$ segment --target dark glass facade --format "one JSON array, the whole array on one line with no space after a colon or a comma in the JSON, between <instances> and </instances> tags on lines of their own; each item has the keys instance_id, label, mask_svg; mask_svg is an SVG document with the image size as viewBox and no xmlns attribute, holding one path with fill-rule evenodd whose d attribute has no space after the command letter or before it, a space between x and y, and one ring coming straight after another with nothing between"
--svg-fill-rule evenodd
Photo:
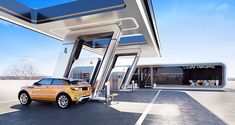
<instances>
[{"instance_id":1,"label":"dark glass facade","mask_svg":"<svg viewBox=\"0 0 235 125\"><path fill-rule=\"evenodd\" d=\"M176 86L180 86L201 87L221 87L224 85L225 79L225 66L222 64L196 64L192 65L174 65L148 66L142 66L138 67L133 75L132 80L133 81L138 84L138 87L142 88L153 87L154 85L159 86L172 86L172 87Z\"/></svg>"},{"instance_id":2,"label":"dark glass facade","mask_svg":"<svg viewBox=\"0 0 235 125\"><path fill-rule=\"evenodd\" d=\"M214 64L210 63L212 64L196 64L188 65L190 64L180 65L156 65L138 66L132 76L132 79L130 83L131 84L134 82L137 87L142 88L150 88L154 87L155 84L157 88L158 87L179 87L204 88L202 87L216 88L223 87L225 84L225 66L222 64ZM123 67L117 66L118 67L114 67L114 68L110 74L108 81L110 81L111 85L111 89L117 90L124 87L122 87L124 80L127 75L129 68L128 66ZM89 81L91 75L94 67L74 67L70 75L70 78L81 79L86 80L84 81Z\"/></svg>"},{"instance_id":3,"label":"dark glass facade","mask_svg":"<svg viewBox=\"0 0 235 125\"><path fill-rule=\"evenodd\" d=\"M156 83L158 85L180 85L184 84L184 72L182 68L180 67L153 67L153 83Z\"/></svg>"}]
</instances>

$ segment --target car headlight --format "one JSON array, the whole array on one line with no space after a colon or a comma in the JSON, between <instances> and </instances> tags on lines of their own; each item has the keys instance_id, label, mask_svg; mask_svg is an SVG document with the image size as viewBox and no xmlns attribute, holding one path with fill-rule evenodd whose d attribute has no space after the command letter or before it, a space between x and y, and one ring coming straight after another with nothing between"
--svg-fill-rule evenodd
<instances>
[{"instance_id":1,"label":"car headlight","mask_svg":"<svg viewBox=\"0 0 235 125\"><path fill-rule=\"evenodd\" d=\"M79 87L71 87L71 90L78 91L79 89Z\"/></svg>"}]
</instances>

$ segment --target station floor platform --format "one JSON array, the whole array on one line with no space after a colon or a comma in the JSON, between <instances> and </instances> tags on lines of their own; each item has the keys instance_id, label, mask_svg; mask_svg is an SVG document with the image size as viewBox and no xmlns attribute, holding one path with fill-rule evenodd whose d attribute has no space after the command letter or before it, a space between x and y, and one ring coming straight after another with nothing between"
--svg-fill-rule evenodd
<instances>
[{"instance_id":1,"label":"station floor platform","mask_svg":"<svg viewBox=\"0 0 235 125\"><path fill-rule=\"evenodd\" d=\"M137 89L133 92L129 91L114 92L119 94L115 99L116 101L110 105L106 105L103 101L93 101L82 104L73 105L68 109L65 110L58 108L56 104L43 102L33 102L27 107L21 106L16 98L9 99L5 93L4 98L0 96L0 125L54 125L52 124L61 125L73 125L77 124L88 125L132 125L136 124L149 125L178 125L185 124L200 125L204 124L209 125L218 125L235 124L235 89L231 88L223 91L191 91L171 90L145 89Z\"/></svg>"}]
</instances>

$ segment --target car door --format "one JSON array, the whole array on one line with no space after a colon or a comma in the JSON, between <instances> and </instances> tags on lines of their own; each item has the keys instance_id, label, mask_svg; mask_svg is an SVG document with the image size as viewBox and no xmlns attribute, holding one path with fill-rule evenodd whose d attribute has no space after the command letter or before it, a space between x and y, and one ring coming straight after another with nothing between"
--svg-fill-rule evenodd
<instances>
[{"instance_id":1,"label":"car door","mask_svg":"<svg viewBox=\"0 0 235 125\"><path fill-rule=\"evenodd\" d=\"M32 92L32 97L30 97L34 100L47 100L47 99L49 95L50 94L48 90L51 85L53 79L49 78L44 78L46 79L43 79L38 82L37 83L37 84L33 86L33 88L31 92Z\"/></svg>"},{"instance_id":2,"label":"car door","mask_svg":"<svg viewBox=\"0 0 235 125\"><path fill-rule=\"evenodd\" d=\"M49 95L48 96L48 100L53 101L57 100L56 99L57 94L62 91L64 91L65 87L64 85L65 85L70 83L66 80L62 79L53 79L52 84L52 85L48 87Z\"/></svg>"}]
</instances>

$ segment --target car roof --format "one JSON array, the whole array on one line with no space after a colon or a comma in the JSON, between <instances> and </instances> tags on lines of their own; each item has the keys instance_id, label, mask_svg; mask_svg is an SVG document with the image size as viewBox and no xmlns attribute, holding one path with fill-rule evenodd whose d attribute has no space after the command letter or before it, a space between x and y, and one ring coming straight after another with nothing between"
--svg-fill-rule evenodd
<instances>
[{"instance_id":1,"label":"car roof","mask_svg":"<svg viewBox=\"0 0 235 125\"><path fill-rule=\"evenodd\" d=\"M71 81L67 78L63 78L53 77L46 77L42 79L58 79L67 80Z\"/></svg>"}]
</instances>

